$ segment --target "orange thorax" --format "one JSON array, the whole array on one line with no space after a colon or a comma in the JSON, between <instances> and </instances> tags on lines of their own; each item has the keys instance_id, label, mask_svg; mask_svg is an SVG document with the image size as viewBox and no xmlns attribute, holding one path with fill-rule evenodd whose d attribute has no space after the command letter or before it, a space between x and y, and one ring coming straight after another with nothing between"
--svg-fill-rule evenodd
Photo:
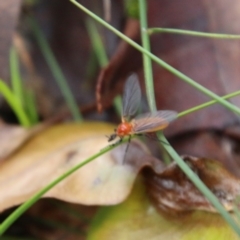
<instances>
[{"instance_id":1,"label":"orange thorax","mask_svg":"<svg viewBox=\"0 0 240 240\"><path fill-rule=\"evenodd\" d=\"M121 123L117 128L116 133L119 137L124 137L124 136L132 134L132 128L133 128L132 124L127 122L125 122Z\"/></svg>"}]
</instances>

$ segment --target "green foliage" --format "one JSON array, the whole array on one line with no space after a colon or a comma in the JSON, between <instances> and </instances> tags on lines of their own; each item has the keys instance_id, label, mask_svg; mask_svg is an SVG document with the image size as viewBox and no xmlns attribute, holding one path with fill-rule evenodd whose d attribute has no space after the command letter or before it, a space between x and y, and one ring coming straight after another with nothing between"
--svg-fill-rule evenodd
<instances>
[{"instance_id":1,"label":"green foliage","mask_svg":"<svg viewBox=\"0 0 240 240\"><path fill-rule=\"evenodd\" d=\"M133 18L139 19L139 7L138 0L124 0L124 3L126 14L128 17Z\"/></svg>"}]
</instances>

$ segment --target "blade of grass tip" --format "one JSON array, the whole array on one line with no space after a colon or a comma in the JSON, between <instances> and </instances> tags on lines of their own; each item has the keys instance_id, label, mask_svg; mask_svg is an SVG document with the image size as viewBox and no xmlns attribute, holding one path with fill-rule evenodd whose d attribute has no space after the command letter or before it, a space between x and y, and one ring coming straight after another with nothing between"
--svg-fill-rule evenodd
<instances>
[{"instance_id":1,"label":"blade of grass tip","mask_svg":"<svg viewBox=\"0 0 240 240\"><path fill-rule=\"evenodd\" d=\"M31 125L31 123L24 111L21 104L18 101L14 95L11 91L10 89L1 78L0 81L0 92L3 96L6 101L14 112L19 121L22 126L26 127L30 127Z\"/></svg>"},{"instance_id":2,"label":"blade of grass tip","mask_svg":"<svg viewBox=\"0 0 240 240\"><path fill-rule=\"evenodd\" d=\"M124 7L126 14L127 17L135 19L139 19L139 5L138 0L124 0Z\"/></svg>"},{"instance_id":3,"label":"blade of grass tip","mask_svg":"<svg viewBox=\"0 0 240 240\"><path fill-rule=\"evenodd\" d=\"M90 11L82 5L74 0L70 0L73 4L90 16L97 21L121 38L127 42L132 46L141 52L145 54L158 64L169 71L174 75L178 77L206 95L216 100L221 104L230 110L240 115L240 109L234 105L223 99L216 94L201 85L182 73L171 66L150 52L146 50L138 44L126 36L106 22Z\"/></svg>"},{"instance_id":4,"label":"blade of grass tip","mask_svg":"<svg viewBox=\"0 0 240 240\"><path fill-rule=\"evenodd\" d=\"M176 34L185 35L189 35L195 37L203 37L210 38L227 39L240 39L240 35L228 34L211 33L195 31L178 29L168 28L148 28L147 31L148 34L163 33Z\"/></svg>"},{"instance_id":5,"label":"blade of grass tip","mask_svg":"<svg viewBox=\"0 0 240 240\"><path fill-rule=\"evenodd\" d=\"M236 233L240 235L240 229L238 225L236 223L231 217L218 200L217 198L206 186L198 177L181 158L170 145L167 140L164 136L163 133L159 133L158 135L161 141L168 143L163 145L166 150L169 154L176 162L181 169L189 178L195 185L213 205L236 232ZM140 16L141 27L142 29L146 29L147 25L146 15L147 9L146 0L139 0ZM146 41L143 41L143 47L148 49L149 51L149 47L147 39L144 40ZM148 96L152 98L152 102L155 106L156 110L155 96L153 91L153 95ZM145 35L144 38L147 38L149 37ZM150 59L146 59L146 61L150 61ZM150 66L148 65L144 65L144 67ZM147 70L145 67L143 71ZM148 79L148 81L150 80L152 79Z\"/></svg>"},{"instance_id":6,"label":"blade of grass tip","mask_svg":"<svg viewBox=\"0 0 240 240\"><path fill-rule=\"evenodd\" d=\"M128 142L128 138L124 140L120 143L121 142L114 144L116 145L110 145L105 148L101 150L97 153L91 156L75 166L66 172L56 179L54 180L41 190L35 194L24 203L11 213L0 225L0 236L2 236L7 229L28 209L36 202L48 191L58 184L60 182L73 173L88 163L92 161L98 157L113 149L123 143L124 143Z\"/></svg>"},{"instance_id":7,"label":"blade of grass tip","mask_svg":"<svg viewBox=\"0 0 240 240\"><path fill-rule=\"evenodd\" d=\"M70 111L75 121L82 121L83 119L80 112L77 104L74 99L74 98L63 73L51 49L46 39L40 29L40 28L34 18L30 18L28 19L29 25L30 25L42 52L45 59L57 83L64 97Z\"/></svg>"},{"instance_id":8,"label":"blade of grass tip","mask_svg":"<svg viewBox=\"0 0 240 240\"><path fill-rule=\"evenodd\" d=\"M18 56L16 51L14 47L12 46L10 50L10 70L11 78L12 90L15 97L19 102L20 105L24 106L23 91L22 81L21 78L19 69L19 65Z\"/></svg>"},{"instance_id":9,"label":"blade of grass tip","mask_svg":"<svg viewBox=\"0 0 240 240\"><path fill-rule=\"evenodd\" d=\"M181 117L182 117L193 112L197 111L212 105L217 103L216 99L211 101L207 102L194 107L181 112L182 113L178 113L178 118ZM236 92L231 93L222 97L224 99L228 99L234 97L238 95L240 95L240 91L236 91Z\"/></svg>"}]
</instances>

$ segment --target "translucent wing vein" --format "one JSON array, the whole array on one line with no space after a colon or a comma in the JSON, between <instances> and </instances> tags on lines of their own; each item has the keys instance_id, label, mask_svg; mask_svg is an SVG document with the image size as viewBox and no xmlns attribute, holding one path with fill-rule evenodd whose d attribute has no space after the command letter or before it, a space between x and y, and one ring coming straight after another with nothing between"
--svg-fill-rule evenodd
<instances>
[{"instance_id":1,"label":"translucent wing vein","mask_svg":"<svg viewBox=\"0 0 240 240\"><path fill-rule=\"evenodd\" d=\"M133 126L133 133L137 133L135 134L142 133L153 132L164 129L165 128L169 125L170 122L177 118L177 112L168 110L164 110L166 111L159 111L152 113L148 113L140 115L135 119L134 118L131 122Z\"/></svg>"},{"instance_id":2,"label":"translucent wing vein","mask_svg":"<svg viewBox=\"0 0 240 240\"><path fill-rule=\"evenodd\" d=\"M140 102L141 98L141 90L139 84L138 79L136 74L132 74L127 80L124 88L123 103L123 115L122 117L128 121L133 118L136 114L139 107Z\"/></svg>"}]
</instances>

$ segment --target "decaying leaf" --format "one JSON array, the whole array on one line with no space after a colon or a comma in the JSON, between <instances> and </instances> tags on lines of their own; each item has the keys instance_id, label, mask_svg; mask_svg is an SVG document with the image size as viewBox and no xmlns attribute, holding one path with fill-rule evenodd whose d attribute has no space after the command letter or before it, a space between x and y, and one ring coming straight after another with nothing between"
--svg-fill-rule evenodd
<instances>
[{"instance_id":1,"label":"decaying leaf","mask_svg":"<svg viewBox=\"0 0 240 240\"><path fill-rule=\"evenodd\" d=\"M216 212L216 210L181 170L176 163L172 163L162 171L156 173L151 169L146 169L145 174L147 186L147 190L156 207L169 213L184 212L194 210L204 210L212 212ZM233 210L234 199L240 194L240 180L227 171L220 163L214 160L185 156L184 160L189 166L205 184L215 195L226 209L229 211Z\"/></svg>"},{"instance_id":2,"label":"decaying leaf","mask_svg":"<svg viewBox=\"0 0 240 240\"><path fill-rule=\"evenodd\" d=\"M85 123L81 124L65 124L51 127L34 137L23 146L20 150L5 161L0 164L0 192L1 196L0 201L0 211L23 202L58 177L77 164L106 147L108 143L105 134L112 132L113 126L108 124L98 123ZM99 157L83 167L60 183L55 187L46 193L45 197L52 197L71 202L88 205L110 205L122 202L129 194L132 188L133 183L140 169L145 165L162 165L157 160L151 157L145 147L140 143L135 141L129 146L124 165L123 162L126 145L122 145L110 152Z\"/></svg>"},{"instance_id":3,"label":"decaying leaf","mask_svg":"<svg viewBox=\"0 0 240 240\"><path fill-rule=\"evenodd\" d=\"M195 211L183 214L171 216L157 212L150 203L143 183L139 178L130 196L125 202L116 206L103 207L99 211L92 223L87 240L96 240L100 239L111 240L134 239L143 240L149 239L154 240L164 240L168 239L175 240L211 240L215 239L222 240L228 239L235 240L239 239L237 235L220 215L214 213L199 211Z\"/></svg>"}]
</instances>

